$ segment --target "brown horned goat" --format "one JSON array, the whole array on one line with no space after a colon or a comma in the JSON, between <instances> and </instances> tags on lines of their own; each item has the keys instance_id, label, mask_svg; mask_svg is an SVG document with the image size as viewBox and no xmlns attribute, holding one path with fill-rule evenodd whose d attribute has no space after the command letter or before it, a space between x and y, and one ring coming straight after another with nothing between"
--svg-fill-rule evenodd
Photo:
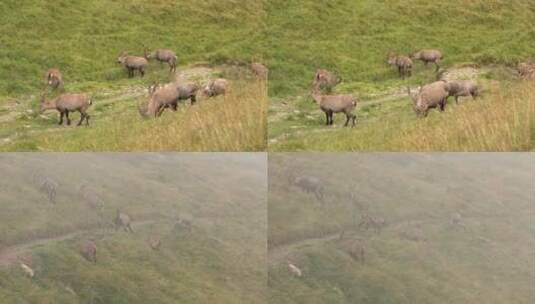
<instances>
[{"instance_id":1,"label":"brown horned goat","mask_svg":"<svg viewBox=\"0 0 535 304\"><path fill-rule=\"evenodd\" d=\"M417 116L426 117L430 109L435 108L439 108L440 111L444 111L446 103L449 93L447 82L443 81L438 81L421 87L419 93L415 94L411 94L410 88L408 88L408 95L412 98L413 102L413 108Z\"/></svg>"},{"instance_id":2,"label":"brown horned goat","mask_svg":"<svg viewBox=\"0 0 535 304\"><path fill-rule=\"evenodd\" d=\"M463 81L451 81L447 82L447 89L449 93L448 97L452 95L455 99L456 104L458 104L458 98L460 97L471 96L475 100L479 95L479 89L478 85L475 81L469 80L465 80Z\"/></svg>"},{"instance_id":3,"label":"brown horned goat","mask_svg":"<svg viewBox=\"0 0 535 304\"><path fill-rule=\"evenodd\" d=\"M439 64L442 59L443 59L443 55L441 51L433 49L423 49L413 53L410 57L414 60L421 60L425 65L426 66L430 63L431 63L435 64L437 72L440 68Z\"/></svg>"},{"instance_id":4,"label":"brown horned goat","mask_svg":"<svg viewBox=\"0 0 535 304\"><path fill-rule=\"evenodd\" d=\"M268 69L266 66L260 63L259 63L256 62L251 64L251 69L252 71L259 79L266 80L268 79L269 70Z\"/></svg>"},{"instance_id":5,"label":"brown horned goat","mask_svg":"<svg viewBox=\"0 0 535 304\"><path fill-rule=\"evenodd\" d=\"M69 117L70 112L78 111L81 115L80 122L76 125L80 126L85 119L87 125L89 125L90 116L87 112L88 108L92 105L92 101L87 95L83 94L63 94L51 100L47 100L45 94L43 94L41 99L40 110L41 114L47 110L57 110L60 114L60 119L58 124L61 125L63 124L63 117L65 116L67 121L67 125L70 125L71 121Z\"/></svg>"},{"instance_id":6,"label":"brown horned goat","mask_svg":"<svg viewBox=\"0 0 535 304\"><path fill-rule=\"evenodd\" d=\"M220 95L224 95L227 93L228 87L228 81L225 79L220 78L211 81L204 87L203 91L203 95L210 97L214 97Z\"/></svg>"},{"instance_id":7,"label":"brown horned goat","mask_svg":"<svg viewBox=\"0 0 535 304\"><path fill-rule=\"evenodd\" d=\"M411 59L407 56L402 55L398 55L392 52L388 55L387 63L390 65L397 67L399 74L399 76L403 79L407 77L411 77L412 75L412 67L413 63Z\"/></svg>"},{"instance_id":8,"label":"brown horned goat","mask_svg":"<svg viewBox=\"0 0 535 304\"><path fill-rule=\"evenodd\" d=\"M155 59L161 63L166 62L169 66L169 72L176 72L178 58L175 52L169 49L157 49L153 52L149 52L149 50L145 49L144 55L147 60L154 59Z\"/></svg>"},{"instance_id":9,"label":"brown horned goat","mask_svg":"<svg viewBox=\"0 0 535 304\"><path fill-rule=\"evenodd\" d=\"M133 56L129 56L126 52L123 52L117 59L117 63L122 64L127 70L130 78L134 77L134 75L136 70L140 72L141 77L143 77L145 73L146 66L148 65L148 60L142 57Z\"/></svg>"},{"instance_id":10,"label":"brown horned goat","mask_svg":"<svg viewBox=\"0 0 535 304\"><path fill-rule=\"evenodd\" d=\"M356 116L353 112L357 105L357 99L350 95L322 95L320 92L318 87L315 87L312 92L311 95L314 100L319 106L321 110L325 113L326 117L326 125L333 125L333 113L344 113L346 116L346 121L344 126L348 126L350 119L352 122L352 127L354 127L356 122Z\"/></svg>"},{"instance_id":11,"label":"brown horned goat","mask_svg":"<svg viewBox=\"0 0 535 304\"><path fill-rule=\"evenodd\" d=\"M81 247L81 253L84 258L88 261L94 263L98 262L97 261L97 247L94 241L90 240L87 240Z\"/></svg>"},{"instance_id":12,"label":"brown horned goat","mask_svg":"<svg viewBox=\"0 0 535 304\"><path fill-rule=\"evenodd\" d=\"M146 110L140 108L139 110L141 115L145 117L159 117L167 107L171 109L171 110L176 111L178 106L178 101L190 99L192 106L196 101L196 97L199 87L197 84L191 83L182 84L178 83L172 83L162 86L156 84L149 86L149 99Z\"/></svg>"},{"instance_id":13,"label":"brown horned goat","mask_svg":"<svg viewBox=\"0 0 535 304\"><path fill-rule=\"evenodd\" d=\"M323 69L318 69L316 72L313 84L313 88L319 88L320 90L324 90L328 92L331 92L334 87L340 83L341 83L342 79L333 73L327 70Z\"/></svg>"},{"instance_id":14,"label":"brown horned goat","mask_svg":"<svg viewBox=\"0 0 535 304\"><path fill-rule=\"evenodd\" d=\"M62 74L59 69L54 68L50 68L46 73L45 80L48 86L50 86L54 89L56 89L61 86L62 88L64 84L63 82L63 78Z\"/></svg>"}]
</instances>

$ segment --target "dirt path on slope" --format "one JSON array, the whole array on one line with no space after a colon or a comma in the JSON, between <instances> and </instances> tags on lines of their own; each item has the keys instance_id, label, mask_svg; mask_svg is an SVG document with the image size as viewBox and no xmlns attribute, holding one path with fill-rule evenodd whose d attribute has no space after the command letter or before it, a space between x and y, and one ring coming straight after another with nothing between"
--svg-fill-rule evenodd
<instances>
[{"instance_id":1,"label":"dirt path on slope","mask_svg":"<svg viewBox=\"0 0 535 304\"><path fill-rule=\"evenodd\" d=\"M26 252L30 251L34 248L52 243L55 243L75 238L87 233L99 231L100 232L107 230L104 228L99 228L97 229L83 229L71 232L66 234L54 236L54 237L36 239L15 245L6 247L0 250L0 267L8 267L18 261L18 257ZM157 221L155 220L144 220L142 221L132 222L132 227L139 227L154 223Z\"/></svg>"},{"instance_id":2,"label":"dirt path on slope","mask_svg":"<svg viewBox=\"0 0 535 304\"><path fill-rule=\"evenodd\" d=\"M269 266L275 265L285 261L292 253L302 248L312 246L317 244L334 240L339 238L341 232L336 232L325 236L314 238L310 238L287 244L271 247L273 248L268 248L268 260Z\"/></svg>"}]
</instances>

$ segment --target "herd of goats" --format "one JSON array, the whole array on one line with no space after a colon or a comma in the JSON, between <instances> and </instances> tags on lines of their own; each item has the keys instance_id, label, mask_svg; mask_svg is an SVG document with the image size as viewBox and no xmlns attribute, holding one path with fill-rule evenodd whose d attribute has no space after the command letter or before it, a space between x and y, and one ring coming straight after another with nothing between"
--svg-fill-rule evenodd
<instances>
[{"instance_id":1,"label":"herd of goats","mask_svg":"<svg viewBox=\"0 0 535 304\"><path fill-rule=\"evenodd\" d=\"M181 82L177 81L163 85L156 83L149 86L149 97L146 107L139 107L140 114L145 117L159 117L166 108L176 111L180 101L184 101L191 100L192 105L196 102L198 93L208 98L226 94L229 88L229 84L227 80L222 78L217 78L210 81L202 87L197 83L193 82ZM71 122L69 116L69 112L79 112L81 116L78 127L85 121L88 126L90 117L87 111L93 102L89 95L82 93L64 93L53 99L46 99L46 91L41 95L40 106L40 112L42 113L48 110L55 110L59 112L60 116L59 125L63 125L64 116L68 126ZM158 49L152 52L145 49L144 56L133 56L123 52L117 59L117 63L123 65L127 71L130 78L134 77L137 70L142 78L149 64L149 60L154 59L162 63L168 63L170 73L176 72L177 64L178 60L175 52L168 49ZM56 68L51 68L46 73L45 80L48 86L54 89L64 86L64 82L63 76L60 70ZM249 66L253 74L260 79L267 79L268 70L262 63L253 63Z\"/></svg>"},{"instance_id":2,"label":"herd of goats","mask_svg":"<svg viewBox=\"0 0 535 304\"><path fill-rule=\"evenodd\" d=\"M450 81L443 78L443 73L438 73L438 81L421 86L419 92L415 93L411 92L410 87L407 87L408 95L413 99L413 109L418 117L423 117L427 116L430 109L437 108L441 111L444 111L449 97L454 97L457 104L459 97L470 96L475 99L480 93L480 89L476 81L470 80L456 80ZM350 94L343 94L335 95L323 93L330 93L333 88L341 82L341 78L334 73L324 69L320 69L316 72L312 87L311 96L325 114L326 118L326 125L333 125L333 113L342 113L346 115L346 121L344 126L348 126L350 120L355 127L356 115L353 113L357 105L357 98ZM397 69L401 78L411 77L414 60L420 60L427 66L430 64L434 64L436 68L435 72L440 72L440 63L444 56L441 51L433 49L424 49L413 53L408 56L390 52L387 57L387 63ZM531 63L521 63L518 67L519 74L522 78L529 79L535 79L535 64Z\"/></svg>"},{"instance_id":3,"label":"herd of goats","mask_svg":"<svg viewBox=\"0 0 535 304\"><path fill-rule=\"evenodd\" d=\"M359 201L358 197L354 193L350 193L347 199L350 201L353 207L353 227L347 229L344 227L339 227L339 232L336 233L336 242L338 247L345 252L356 262L364 264L367 250L366 241L367 234L362 234L361 232L370 232L378 236L387 225L387 222L384 217L370 214L368 206ZM295 176L289 173L289 183L294 187L307 194L313 195L323 207L325 203L325 194L324 183L320 178L308 175L302 176ZM413 242L427 242L427 238L421 223L409 221L404 226L399 235L401 239ZM450 217L449 224L453 227L466 231L467 229L462 215L458 212L454 212ZM288 271L297 277L301 277L304 274L295 261L287 261ZM357 214L360 214L360 220L358 220Z\"/></svg>"},{"instance_id":4,"label":"herd of goats","mask_svg":"<svg viewBox=\"0 0 535 304\"><path fill-rule=\"evenodd\" d=\"M56 199L58 188L58 182L52 178L41 172L35 172L32 176L32 181L40 193L42 193L47 202L53 205L57 203ZM76 189L81 200L86 203L88 207L96 212L100 218L105 218L103 211L105 206L104 201L87 183L83 183ZM133 223L131 216L117 208L115 217L109 222L115 230L123 230L129 233L135 233L132 227ZM97 264L97 246L94 238L88 238L80 244L80 255L89 262ZM175 219L175 227L188 233L192 231L192 221L186 217L179 217ZM33 278L35 274L31 260L27 261L24 257L19 257L19 263L22 270L28 277ZM149 247L154 250L159 250L162 242L158 235L152 235L147 241Z\"/></svg>"}]
</instances>

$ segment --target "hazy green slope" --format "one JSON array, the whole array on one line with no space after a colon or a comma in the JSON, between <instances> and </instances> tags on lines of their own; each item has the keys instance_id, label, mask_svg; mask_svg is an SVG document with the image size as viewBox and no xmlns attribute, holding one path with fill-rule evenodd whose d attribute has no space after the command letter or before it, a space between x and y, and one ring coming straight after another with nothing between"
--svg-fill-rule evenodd
<instances>
[{"instance_id":1,"label":"hazy green slope","mask_svg":"<svg viewBox=\"0 0 535 304\"><path fill-rule=\"evenodd\" d=\"M445 52L445 64L472 62L483 64L494 63L511 64L535 54L535 26L532 21L535 17L535 10L529 1L517 0L478 0L472 1L462 0L431 2L423 0L388 0L376 1L372 0L358 1L345 0L327 1L283 1L275 0L268 3L268 34L270 46L266 51L272 73L270 94L277 96L285 96L297 93L309 87L316 69L325 68L340 72L345 82L351 83L351 88L367 91L372 88L378 89L396 82L395 72L384 63L389 50L406 53L422 48L439 48Z\"/></svg>"},{"instance_id":2,"label":"hazy green slope","mask_svg":"<svg viewBox=\"0 0 535 304\"><path fill-rule=\"evenodd\" d=\"M3 211L0 215L0 303L250 303L264 298L266 293L265 252L266 219L265 200L265 161L263 155L209 155L131 154L127 155L55 154L25 155L6 154L0 157L0 168L11 177L0 181L0 204ZM37 170L58 183L56 205L49 203L32 176ZM130 215L133 221L134 234L115 230L111 224L117 208ZM97 246L97 263L93 265L80 256L79 246L88 239L94 239ZM102 211L95 210L81 194L80 186L85 183L90 192L100 196L104 204ZM25 277L18 262L28 263L35 271L35 278ZM151 250L148 241L155 237L161 238L160 250ZM192 223L191 232L178 219L188 220Z\"/></svg>"},{"instance_id":3,"label":"hazy green slope","mask_svg":"<svg viewBox=\"0 0 535 304\"><path fill-rule=\"evenodd\" d=\"M531 258L535 245L531 236L535 230L532 218L535 211L531 202L533 193L528 185L533 176L533 156L506 154L417 154L351 154L294 154L271 156L269 168L270 172L268 210L269 220L269 298L272 303L516 303L531 303L535 298L530 286L534 283L535 265ZM288 181L290 177L313 176L321 179L325 189L325 202L323 206L310 193L306 193ZM386 225L379 234L369 230L354 228L354 217L359 224L363 213L386 219ZM350 255L350 243L358 239L365 247L365 261L354 260ZM302 277L295 277L288 269L289 262L302 270ZM462 215L459 224L454 224L453 218L456 213ZM341 230L345 230L343 241L339 239Z\"/></svg>"}]
</instances>

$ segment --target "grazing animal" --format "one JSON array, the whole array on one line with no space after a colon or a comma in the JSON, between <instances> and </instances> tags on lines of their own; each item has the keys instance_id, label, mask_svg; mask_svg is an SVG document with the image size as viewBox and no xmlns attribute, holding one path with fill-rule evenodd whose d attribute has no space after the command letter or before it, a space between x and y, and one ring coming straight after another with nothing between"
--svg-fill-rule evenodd
<instances>
[{"instance_id":1,"label":"grazing animal","mask_svg":"<svg viewBox=\"0 0 535 304\"><path fill-rule=\"evenodd\" d=\"M88 108L92 105L92 101L87 95L83 94L68 94L63 94L51 100L47 100L45 95L43 94L41 99L40 108L40 112L42 113L48 110L57 110L60 114L60 119L58 124L61 125L63 124L63 117L65 116L68 125L70 125L71 121L68 113L78 111L81 116L80 120L77 125L80 126L85 119L87 125L89 125L90 116L87 112Z\"/></svg>"},{"instance_id":2,"label":"grazing animal","mask_svg":"<svg viewBox=\"0 0 535 304\"><path fill-rule=\"evenodd\" d=\"M46 194L47 197L50 203L55 204L56 202L56 198L58 183L53 180L49 178L45 178L42 182L40 186L40 191L41 191Z\"/></svg>"},{"instance_id":3,"label":"grazing animal","mask_svg":"<svg viewBox=\"0 0 535 304\"><path fill-rule=\"evenodd\" d=\"M333 113L344 113L346 116L346 121L344 126L348 126L350 119L352 122L352 127L354 127L356 122L356 116L353 112L357 105L357 99L350 95L322 95L317 87L312 91L311 95L314 100L319 106L321 110L325 113L326 117L326 125L333 125Z\"/></svg>"},{"instance_id":4,"label":"grazing animal","mask_svg":"<svg viewBox=\"0 0 535 304\"><path fill-rule=\"evenodd\" d=\"M400 233L402 238L410 241L419 242L424 242L428 241L423 230L420 225L416 225L412 227L409 227Z\"/></svg>"},{"instance_id":5,"label":"grazing animal","mask_svg":"<svg viewBox=\"0 0 535 304\"><path fill-rule=\"evenodd\" d=\"M115 229L123 228L126 232L130 232L132 233L134 232L131 226L131 219L127 214L123 213L119 210L117 210L117 212L115 220Z\"/></svg>"},{"instance_id":6,"label":"grazing animal","mask_svg":"<svg viewBox=\"0 0 535 304\"><path fill-rule=\"evenodd\" d=\"M251 69L252 71L259 79L266 80L268 79L269 72L268 68L264 65L260 63L256 63L256 62L251 64Z\"/></svg>"},{"instance_id":7,"label":"grazing animal","mask_svg":"<svg viewBox=\"0 0 535 304\"><path fill-rule=\"evenodd\" d=\"M149 239L149 243L150 247L154 250L159 250L159 249L161 245L161 239L158 237L154 236Z\"/></svg>"},{"instance_id":8,"label":"grazing animal","mask_svg":"<svg viewBox=\"0 0 535 304\"><path fill-rule=\"evenodd\" d=\"M167 49L158 49L153 52L152 53L147 50L146 48L144 53L146 59L149 60L154 58L155 59L161 63L166 62L169 66L170 69L169 72L176 72L176 70L178 59L176 54L174 51Z\"/></svg>"},{"instance_id":9,"label":"grazing animal","mask_svg":"<svg viewBox=\"0 0 535 304\"><path fill-rule=\"evenodd\" d=\"M46 77L45 78L47 85L51 86L53 89L57 89L59 86L63 87L63 78L62 74L59 69L53 68L49 69L46 73Z\"/></svg>"},{"instance_id":10,"label":"grazing animal","mask_svg":"<svg viewBox=\"0 0 535 304\"><path fill-rule=\"evenodd\" d=\"M462 217L460 213L457 212L452 215L450 220L450 224L455 227L460 227L465 230L467 230L467 228L463 222Z\"/></svg>"},{"instance_id":11,"label":"grazing animal","mask_svg":"<svg viewBox=\"0 0 535 304\"><path fill-rule=\"evenodd\" d=\"M321 202L323 202L324 196L324 188L322 183L319 178L311 176L302 176L294 179L294 184L302 190L303 192L310 193L314 194L317 200Z\"/></svg>"},{"instance_id":12,"label":"grazing animal","mask_svg":"<svg viewBox=\"0 0 535 304\"><path fill-rule=\"evenodd\" d=\"M408 92L409 96L413 99L413 108L417 116L421 116L426 117L430 109L435 108L439 108L440 111L444 111L446 103L449 93L447 82L443 81L438 81L421 87L419 93L413 95L408 87Z\"/></svg>"},{"instance_id":13,"label":"grazing animal","mask_svg":"<svg viewBox=\"0 0 535 304\"><path fill-rule=\"evenodd\" d=\"M424 62L425 66L426 66L430 63L434 63L436 67L437 72L440 68L439 64L442 59L443 59L443 55L441 51L433 49L423 49L418 51L411 54L410 58L414 60L420 60Z\"/></svg>"},{"instance_id":14,"label":"grazing animal","mask_svg":"<svg viewBox=\"0 0 535 304\"><path fill-rule=\"evenodd\" d=\"M377 233L381 232L382 228L386 226L386 222L384 218L377 216L371 216L368 214L365 214L361 215L361 221L358 227L367 231L367 230L372 229Z\"/></svg>"},{"instance_id":15,"label":"grazing animal","mask_svg":"<svg viewBox=\"0 0 535 304\"><path fill-rule=\"evenodd\" d=\"M388 56L387 63L390 65L397 67L399 74L399 76L403 79L407 77L411 77L412 75L412 68L413 62L408 56L400 55L396 55L395 53L391 52Z\"/></svg>"},{"instance_id":16,"label":"grazing animal","mask_svg":"<svg viewBox=\"0 0 535 304\"><path fill-rule=\"evenodd\" d=\"M149 87L149 99L146 111L140 108L141 115L145 117L159 117L167 107L171 109L171 110L176 111L178 106L178 101L190 99L192 106L196 101L196 96L199 89L199 85L192 83L181 84L179 83L172 83L162 86L155 84Z\"/></svg>"},{"instance_id":17,"label":"grazing animal","mask_svg":"<svg viewBox=\"0 0 535 304\"><path fill-rule=\"evenodd\" d=\"M528 79L535 79L535 63L531 63L523 62L525 63L520 63L517 68L518 71L521 78Z\"/></svg>"},{"instance_id":18,"label":"grazing animal","mask_svg":"<svg viewBox=\"0 0 535 304\"><path fill-rule=\"evenodd\" d=\"M82 199L86 202L89 207L93 209L98 211L102 211L105 205L104 201L98 194L94 193L92 189L89 188L87 184L82 184L79 189L79 194Z\"/></svg>"},{"instance_id":19,"label":"grazing animal","mask_svg":"<svg viewBox=\"0 0 535 304\"><path fill-rule=\"evenodd\" d=\"M182 217L178 217L176 220L176 222L175 227L179 229L180 230L184 230L188 232L191 232L192 228L192 224L191 220Z\"/></svg>"},{"instance_id":20,"label":"grazing animal","mask_svg":"<svg viewBox=\"0 0 535 304\"><path fill-rule=\"evenodd\" d=\"M302 272L298 267L291 263L288 263L288 267L291 273L294 275L298 277L302 277Z\"/></svg>"},{"instance_id":21,"label":"grazing animal","mask_svg":"<svg viewBox=\"0 0 535 304\"><path fill-rule=\"evenodd\" d=\"M145 74L145 70L148 64L147 58L134 56L130 56L125 52L123 52L117 59L117 63L122 64L127 70L130 78L134 77L136 69L140 74L142 78Z\"/></svg>"},{"instance_id":22,"label":"grazing animal","mask_svg":"<svg viewBox=\"0 0 535 304\"><path fill-rule=\"evenodd\" d=\"M365 262L365 258L366 248L365 244L361 241L359 240L355 240L352 245L349 252L351 257L356 261L363 263Z\"/></svg>"},{"instance_id":23,"label":"grazing animal","mask_svg":"<svg viewBox=\"0 0 535 304\"><path fill-rule=\"evenodd\" d=\"M447 86L446 87L448 91L449 95L448 97L452 96L456 98L455 99L456 104L458 104L458 98L462 96L471 96L475 100L479 95L479 89L478 85L475 81L469 80L465 80L463 81L451 81L447 82Z\"/></svg>"},{"instance_id":24,"label":"grazing animal","mask_svg":"<svg viewBox=\"0 0 535 304\"><path fill-rule=\"evenodd\" d=\"M94 263L98 262L97 261L97 247L94 241L90 240L87 240L81 247L81 253L84 258L88 261Z\"/></svg>"},{"instance_id":25,"label":"grazing animal","mask_svg":"<svg viewBox=\"0 0 535 304\"><path fill-rule=\"evenodd\" d=\"M327 70L323 69L318 69L315 75L313 84L313 88L318 88L321 92L321 90L325 90L327 92L331 92L334 87L340 83L341 83L342 79L333 73Z\"/></svg>"},{"instance_id":26,"label":"grazing animal","mask_svg":"<svg viewBox=\"0 0 535 304\"><path fill-rule=\"evenodd\" d=\"M227 93L228 87L228 81L225 79L219 78L221 79L216 79L211 81L204 87L203 92L204 95L210 97L214 97L220 95L224 95Z\"/></svg>"},{"instance_id":27,"label":"grazing animal","mask_svg":"<svg viewBox=\"0 0 535 304\"><path fill-rule=\"evenodd\" d=\"M20 263L20 265L23 271L29 278L33 278L35 274L33 269L32 269L27 265L23 263Z\"/></svg>"}]
</instances>

